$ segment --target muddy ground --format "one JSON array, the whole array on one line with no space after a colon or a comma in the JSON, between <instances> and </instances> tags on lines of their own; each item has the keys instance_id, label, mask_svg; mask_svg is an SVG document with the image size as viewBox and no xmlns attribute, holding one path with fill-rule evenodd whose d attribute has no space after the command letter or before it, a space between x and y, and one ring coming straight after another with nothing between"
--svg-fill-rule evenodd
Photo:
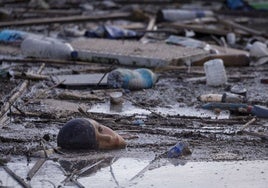
<instances>
[{"instance_id":1,"label":"muddy ground","mask_svg":"<svg viewBox=\"0 0 268 188\"><path fill-rule=\"evenodd\" d=\"M98 121L118 132L126 139L127 145L126 149L110 151L79 151L73 152L59 150L64 153L53 152L49 158L60 162L65 169L73 168L72 165L85 165L105 158L109 163L113 157L135 157L143 159L150 159L155 156L166 157L165 152L179 141L187 141L192 154L184 157L188 162L195 161L207 161L268 160L267 137L268 126L267 119L257 118L244 132L238 131L248 122L255 117L248 115L234 114L224 111L204 111L200 108L203 103L197 100L198 95L210 93L225 93L231 86L240 85L247 89L247 104L268 106L268 84L261 83L260 79L268 76L268 65L254 66L250 65L243 67L226 67L228 81L226 85L216 87L208 86L203 78L205 74L202 66L188 67L184 66L171 70L153 70L158 74L159 80L152 88L136 91L119 90L124 94L125 104L131 104L131 108L136 108L136 113L124 116L119 113L105 112L99 112L89 111L98 105L105 108L109 108L109 93L116 90L111 88L92 86L79 88L62 87L51 79L37 81L3 75L0 79L0 90L1 106L3 106L22 84L27 84L27 88L15 102L7 113L6 121L1 125L0 142L1 164L20 156L26 157L30 160L41 156L35 152L57 147L56 139L59 129L69 120L75 117L89 117ZM107 73L111 66L89 63L85 65L73 65L46 63L41 74L50 76L66 74L93 73ZM7 67L11 70L22 72L29 70L36 72L40 67L42 63L23 63L2 61L2 67ZM64 27L60 25L56 24L48 26L20 27L28 31L48 33L53 37ZM5 58L21 57L19 45L1 44L0 49L0 55ZM84 100L73 98L67 94L71 93L79 95L91 95L88 99ZM138 114L141 109L147 110L147 114ZM86 114L79 112L78 108L82 108ZM71 37L68 41L73 41L78 39ZM81 28L87 24L79 24ZM73 27L72 23L66 26ZM200 78L195 81L191 78Z\"/></svg>"}]
</instances>

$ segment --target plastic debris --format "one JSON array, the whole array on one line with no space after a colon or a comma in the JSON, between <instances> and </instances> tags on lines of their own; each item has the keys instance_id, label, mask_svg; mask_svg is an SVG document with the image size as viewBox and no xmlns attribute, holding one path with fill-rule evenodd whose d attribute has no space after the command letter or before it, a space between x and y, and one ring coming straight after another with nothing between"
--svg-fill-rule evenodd
<instances>
[{"instance_id":1,"label":"plastic debris","mask_svg":"<svg viewBox=\"0 0 268 188\"><path fill-rule=\"evenodd\" d=\"M65 43L53 38L44 37L42 38L28 37L22 42L21 47L22 53L24 56L31 57L39 58L56 59L68 59L75 58L76 54L72 47L69 43Z\"/></svg>"},{"instance_id":2,"label":"plastic debris","mask_svg":"<svg viewBox=\"0 0 268 188\"><path fill-rule=\"evenodd\" d=\"M232 112L244 114L250 114L260 118L268 118L268 108L263 106L257 105L250 105L239 103L218 103L214 102L216 103L209 103L202 105L202 108L211 110L218 109L224 110L228 110Z\"/></svg>"},{"instance_id":3,"label":"plastic debris","mask_svg":"<svg viewBox=\"0 0 268 188\"><path fill-rule=\"evenodd\" d=\"M0 32L0 42L21 42L27 35L27 33L22 31L14 30L5 29Z\"/></svg>"},{"instance_id":4,"label":"plastic debris","mask_svg":"<svg viewBox=\"0 0 268 188\"><path fill-rule=\"evenodd\" d=\"M230 93L226 93L222 94L209 94L201 95L198 97L198 101L199 100L203 102L219 102L234 103L238 103L245 102L246 100L246 98L244 96L236 94Z\"/></svg>"},{"instance_id":5,"label":"plastic debris","mask_svg":"<svg viewBox=\"0 0 268 188\"><path fill-rule=\"evenodd\" d=\"M209 61L208 61L204 63L204 68L206 76L206 79L207 85L212 86L218 86L223 85L227 83L227 77L224 65L222 60L220 59L214 59Z\"/></svg>"},{"instance_id":6,"label":"plastic debris","mask_svg":"<svg viewBox=\"0 0 268 188\"><path fill-rule=\"evenodd\" d=\"M252 10L253 8L246 2L242 0L226 0L226 3L228 7L229 8L233 10Z\"/></svg>"},{"instance_id":7,"label":"plastic debris","mask_svg":"<svg viewBox=\"0 0 268 188\"><path fill-rule=\"evenodd\" d=\"M186 37L181 37L173 35L172 35L167 38L169 39L166 39L166 43L171 44L175 44L180 45L186 47L196 48L200 48L208 51L211 49L210 45L205 42L193 39Z\"/></svg>"},{"instance_id":8,"label":"plastic debris","mask_svg":"<svg viewBox=\"0 0 268 188\"><path fill-rule=\"evenodd\" d=\"M190 151L188 143L181 141L183 142L179 142L174 146L169 149L167 156L169 158L175 158L185 155L190 155L191 153L191 151Z\"/></svg>"},{"instance_id":9,"label":"plastic debris","mask_svg":"<svg viewBox=\"0 0 268 188\"><path fill-rule=\"evenodd\" d=\"M85 32L84 36L92 38L106 38L110 39L135 38L139 38L143 36L143 34L135 31L125 29L119 28L121 27L113 26L103 25L94 29L85 31Z\"/></svg>"},{"instance_id":10,"label":"plastic debris","mask_svg":"<svg viewBox=\"0 0 268 188\"><path fill-rule=\"evenodd\" d=\"M237 85L233 85L230 89L230 92L236 94L246 96L247 94L247 89L241 85L235 84Z\"/></svg>"},{"instance_id":11,"label":"plastic debris","mask_svg":"<svg viewBox=\"0 0 268 188\"><path fill-rule=\"evenodd\" d=\"M255 60L256 60L255 65L260 65L264 64L268 62L268 49L266 44L258 41L254 42L250 48L250 55L254 61Z\"/></svg>"},{"instance_id":12,"label":"plastic debris","mask_svg":"<svg viewBox=\"0 0 268 188\"><path fill-rule=\"evenodd\" d=\"M119 68L112 71L108 74L107 82L108 86L109 86L113 88L122 88L131 90L135 90L151 88L156 83L157 79L157 75L154 73L149 69L144 68L134 69L136 70L124 69Z\"/></svg>"}]
</instances>

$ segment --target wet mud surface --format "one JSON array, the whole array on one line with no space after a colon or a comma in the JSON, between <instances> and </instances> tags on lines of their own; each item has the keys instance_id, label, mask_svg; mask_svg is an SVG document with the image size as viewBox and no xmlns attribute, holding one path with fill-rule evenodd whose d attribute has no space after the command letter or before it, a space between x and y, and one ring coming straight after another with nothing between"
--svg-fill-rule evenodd
<instances>
[{"instance_id":1,"label":"wet mud surface","mask_svg":"<svg viewBox=\"0 0 268 188\"><path fill-rule=\"evenodd\" d=\"M146 152L163 153L179 141L185 140L189 143L192 154L189 160L198 161L208 161L229 159L230 155L233 160L240 159L250 160L261 159L267 159L267 140L251 135L239 133L243 125L250 121L253 117L225 112L213 112L200 109L201 102L196 99L198 95L208 93L222 93L228 90L229 85L242 84L247 88L248 104L268 105L267 97L268 89L267 85L260 83L259 79L267 74L266 67L245 67L242 71L237 68L226 68L228 76L228 85L219 87L211 87L202 82L187 82L187 78L204 76L203 67L195 67L190 70L181 70L158 72L159 80L153 88L139 91L123 91L126 99L125 104L130 103L133 109L130 114L123 115L119 112L115 113L99 109L99 112L91 112L94 106L99 104L109 109L109 89L94 89L90 88L75 90L60 88L47 89L54 84L50 82L31 82L29 87L23 96L15 103L16 107L9 112L9 119L1 131L1 153L8 155L30 155L36 151L42 150L41 140L44 139L55 148L57 134L61 126L67 121L75 117L84 117L78 112L78 107L82 107L88 114L92 118L115 130L125 136L128 144L126 150L117 151L127 156L135 154L143 156ZM66 99L62 99L60 94L66 90L81 93L93 93L102 99L86 101ZM267 132L267 121L258 117L248 130L254 132L263 133ZM3 98L16 87L14 81L3 80L0 85L6 89L0 92ZM99 151L109 154L111 151ZM20 81L16 80L18 86Z\"/></svg>"}]
</instances>

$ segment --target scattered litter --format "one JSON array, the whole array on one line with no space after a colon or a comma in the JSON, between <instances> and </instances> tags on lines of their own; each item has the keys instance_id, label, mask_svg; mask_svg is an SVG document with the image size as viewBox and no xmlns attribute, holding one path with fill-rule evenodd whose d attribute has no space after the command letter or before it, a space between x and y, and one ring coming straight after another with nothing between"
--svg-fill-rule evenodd
<instances>
[{"instance_id":1,"label":"scattered litter","mask_svg":"<svg viewBox=\"0 0 268 188\"><path fill-rule=\"evenodd\" d=\"M250 114L257 117L262 118L268 118L268 108L263 106L257 105L250 105L239 103L208 103L203 105L202 104L202 108L211 110L216 109L225 110L229 110L234 113L239 113L248 115Z\"/></svg>"}]
</instances>

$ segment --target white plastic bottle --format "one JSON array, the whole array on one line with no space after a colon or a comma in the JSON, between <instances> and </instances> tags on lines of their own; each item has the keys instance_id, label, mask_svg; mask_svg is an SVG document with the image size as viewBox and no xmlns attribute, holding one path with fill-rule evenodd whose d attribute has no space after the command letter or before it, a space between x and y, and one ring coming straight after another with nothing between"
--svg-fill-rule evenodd
<instances>
[{"instance_id":1,"label":"white plastic bottle","mask_svg":"<svg viewBox=\"0 0 268 188\"><path fill-rule=\"evenodd\" d=\"M227 83L227 77L224 65L222 59L215 59L208 61L204 63L204 68L206 76L206 81L207 85L214 86L218 86L223 85Z\"/></svg>"},{"instance_id":2,"label":"white plastic bottle","mask_svg":"<svg viewBox=\"0 0 268 188\"><path fill-rule=\"evenodd\" d=\"M26 37L28 38L24 39L21 45L21 50L23 55L27 57L45 58L48 59L71 59L71 55L73 51L74 51L72 47L69 43L65 43L53 38L44 37L40 38L34 37Z\"/></svg>"}]
</instances>

